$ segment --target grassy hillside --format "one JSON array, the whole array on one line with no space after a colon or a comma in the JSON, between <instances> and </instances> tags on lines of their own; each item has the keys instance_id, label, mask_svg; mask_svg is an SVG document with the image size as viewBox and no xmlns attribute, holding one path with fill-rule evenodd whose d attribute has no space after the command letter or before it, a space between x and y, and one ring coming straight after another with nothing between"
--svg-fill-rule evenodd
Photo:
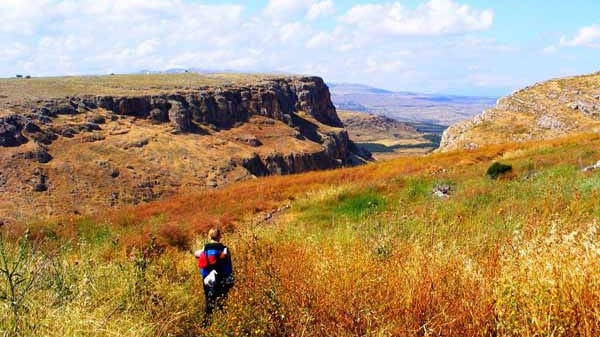
<instances>
[{"instance_id":1,"label":"grassy hillside","mask_svg":"<svg viewBox=\"0 0 600 337\"><path fill-rule=\"evenodd\" d=\"M598 336L600 329L600 237L598 233L600 172L582 172L579 168L596 162L600 156L600 135L583 135L552 141L486 147L473 151L404 158L356 168L246 181L221 190L176 196L167 200L121 209L93 218L62 219L52 223L29 223L3 227L4 264L12 259L24 262L16 266L25 281L15 288L21 289L33 275L37 275L22 300L11 303L1 298L0 327L4 332L17 331L17 335L70 336L267 336ZM201 326L203 305L201 284L190 249L201 246L201 233L214 224L229 230L224 240L233 253L236 282L225 312L217 314L211 326ZM513 170L494 180L486 176L486 170L495 161L512 165ZM449 186L449 197L432 195L434 187ZM0 275L0 284L6 291L7 273ZM20 253L16 243L26 232Z\"/></svg>"},{"instance_id":2,"label":"grassy hillside","mask_svg":"<svg viewBox=\"0 0 600 337\"><path fill-rule=\"evenodd\" d=\"M500 99L496 107L486 111L470 120L453 125L445 131L440 148L443 152L458 149L471 149L490 144L517 142L548 139L586 132L598 132L600 128L600 73L556 79L536 84L518 91L511 95Z\"/></svg>"}]
</instances>

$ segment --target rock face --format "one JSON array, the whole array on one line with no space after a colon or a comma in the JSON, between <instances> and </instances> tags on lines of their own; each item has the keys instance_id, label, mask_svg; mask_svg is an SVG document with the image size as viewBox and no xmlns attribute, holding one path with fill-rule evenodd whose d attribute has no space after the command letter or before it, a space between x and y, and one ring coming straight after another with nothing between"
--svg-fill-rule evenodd
<instances>
[{"instance_id":1,"label":"rock face","mask_svg":"<svg viewBox=\"0 0 600 337\"><path fill-rule=\"evenodd\" d=\"M0 118L0 146L13 147L24 144L31 140L48 145L60 137L71 138L81 133L90 133L81 139L86 142L97 142L106 139L103 134L96 133L106 121L104 117L90 116L84 124L54 125L53 120L62 115L92 114L96 111L108 112L113 120L120 116L132 117L171 126L174 134L197 133L201 126L208 126L218 129L228 129L244 123L253 116L260 116L279 121L299 130L297 137L310 139L322 145L323 150L309 153L275 154L266 156L238 159L238 163L254 175L285 174L360 164L371 159L369 152L357 147L349 138L331 100L329 89L320 77L288 77L264 80L251 85L227 85L159 94L134 96L100 95L96 96L87 94L26 102L14 107L25 112ZM40 147L36 150L21 154L20 158L35 160L43 164L53 159L45 147ZM297 115L303 112L326 127L324 132ZM249 136L244 142L250 146L258 147L263 144ZM148 141L139 146L127 146L123 148L143 147Z\"/></svg>"},{"instance_id":2,"label":"rock face","mask_svg":"<svg viewBox=\"0 0 600 337\"><path fill-rule=\"evenodd\" d=\"M597 98L600 85L600 74L594 74L558 79L536 84L518 91L509 96L499 99L495 108L487 110L470 120L453 125L444 132L439 151L446 151L464 149L473 149L483 145L510 142L520 142L555 138L571 134L595 132L600 131L600 104Z\"/></svg>"},{"instance_id":3,"label":"rock face","mask_svg":"<svg viewBox=\"0 0 600 337\"><path fill-rule=\"evenodd\" d=\"M246 121L250 116L259 115L291 123L291 115L299 111L304 111L323 124L335 127L343 127L330 98L329 89L320 77L292 77L286 78L266 80L253 86L225 86L221 88L208 88L196 91L143 96L94 96L86 95L48 100L25 104L25 108L30 108L34 116L55 117L59 115L69 115L100 108L110 111L118 115L131 116L139 118L149 118L160 123L171 122L176 130L183 132L191 132L191 122L214 125L220 127L231 127L237 123Z\"/></svg>"},{"instance_id":4,"label":"rock face","mask_svg":"<svg viewBox=\"0 0 600 337\"><path fill-rule=\"evenodd\" d=\"M39 131L39 127L23 116L17 115L11 115L4 118L0 118L0 146L7 147L13 147L21 145L28 142L28 138L25 137L23 133L28 130L35 132Z\"/></svg>"}]
</instances>

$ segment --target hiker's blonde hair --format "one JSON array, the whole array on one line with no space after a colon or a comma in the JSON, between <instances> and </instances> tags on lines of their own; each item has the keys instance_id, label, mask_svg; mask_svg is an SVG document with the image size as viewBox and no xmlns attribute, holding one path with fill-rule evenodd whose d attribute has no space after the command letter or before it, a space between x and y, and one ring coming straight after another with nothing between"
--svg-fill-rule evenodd
<instances>
[{"instance_id":1,"label":"hiker's blonde hair","mask_svg":"<svg viewBox=\"0 0 600 337\"><path fill-rule=\"evenodd\" d=\"M208 233L208 237L210 240L219 241L221 237L221 231L219 228L215 227L216 228L211 228Z\"/></svg>"}]
</instances>

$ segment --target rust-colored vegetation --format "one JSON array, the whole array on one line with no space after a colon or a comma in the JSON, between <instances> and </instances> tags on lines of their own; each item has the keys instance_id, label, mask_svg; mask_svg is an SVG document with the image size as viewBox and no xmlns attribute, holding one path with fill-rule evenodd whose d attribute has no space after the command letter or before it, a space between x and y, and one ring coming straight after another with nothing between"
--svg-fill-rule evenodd
<instances>
[{"instance_id":1,"label":"rust-colored vegetation","mask_svg":"<svg viewBox=\"0 0 600 337\"><path fill-rule=\"evenodd\" d=\"M174 196L162 201L115 210L92 218L58 220L54 223L24 224L4 229L15 238L27 227L31 238L43 246L44 260L25 254L39 269L40 277L26 299L15 322L9 311L0 311L1 330L19 335L238 336L595 336L600 334L600 239L596 229L599 217L600 174L580 171L581 167L595 163L600 158L600 135L590 134L550 141L492 146L469 152L457 152L394 160L362 167L246 181L216 191ZM201 234L215 224L227 228L224 241L232 251L236 282L225 311L217 313L208 327L202 324L203 299L201 283L190 251L201 246ZM495 160L512 166L513 170L493 180L485 172ZM449 186L449 196L440 198L431 192L439 185ZM9 248L15 244L13 239L4 237Z\"/></svg>"}]
</instances>

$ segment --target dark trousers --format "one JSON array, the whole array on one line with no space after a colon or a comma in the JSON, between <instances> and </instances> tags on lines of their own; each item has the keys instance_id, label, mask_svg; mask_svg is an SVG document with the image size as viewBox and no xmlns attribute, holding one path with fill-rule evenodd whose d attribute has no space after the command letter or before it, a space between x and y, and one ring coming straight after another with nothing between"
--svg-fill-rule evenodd
<instances>
[{"instance_id":1,"label":"dark trousers","mask_svg":"<svg viewBox=\"0 0 600 337\"><path fill-rule=\"evenodd\" d=\"M221 310L226 300L229 288L224 282L218 282L213 286L211 287L204 285L205 303L205 311L206 317L210 317L213 312L215 308Z\"/></svg>"}]
</instances>

